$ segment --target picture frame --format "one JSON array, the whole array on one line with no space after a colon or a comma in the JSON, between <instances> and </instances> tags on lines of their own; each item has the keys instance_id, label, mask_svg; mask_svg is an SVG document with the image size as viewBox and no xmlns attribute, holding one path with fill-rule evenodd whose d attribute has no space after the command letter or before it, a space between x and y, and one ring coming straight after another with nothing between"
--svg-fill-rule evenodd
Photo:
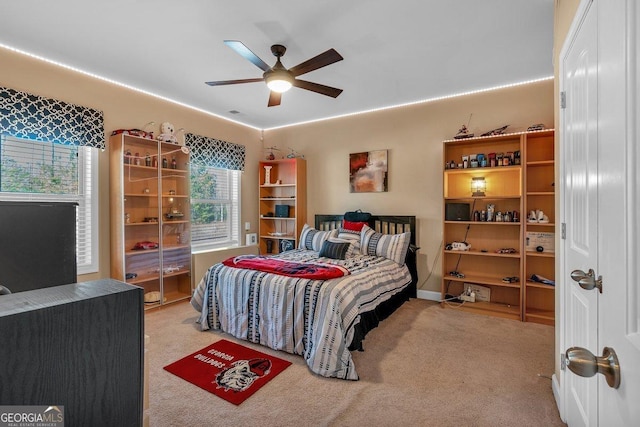
<instances>
[{"instance_id":1,"label":"picture frame","mask_svg":"<svg viewBox=\"0 0 640 427\"><path fill-rule=\"evenodd\" d=\"M351 193L378 192L388 192L388 150L375 150L366 152L352 153L349 156L349 184Z\"/></svg>"}]
</instances>

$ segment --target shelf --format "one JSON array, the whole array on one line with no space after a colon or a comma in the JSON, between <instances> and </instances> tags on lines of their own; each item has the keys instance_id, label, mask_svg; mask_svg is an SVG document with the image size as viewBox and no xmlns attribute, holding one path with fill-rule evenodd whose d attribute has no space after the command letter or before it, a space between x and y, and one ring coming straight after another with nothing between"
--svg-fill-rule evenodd
<instances>
[{"instance_id":1,"label":"shelf","mask_svg":"<svg viewBox=\"0 0 640 427\"><path fill-rule=\"evenodd\" d=\"M472 256L485 256L489 257L512 258L520 258L521 253L511 254L501 254L493 252L482 252L478 250L461 251L445 250L444 253L447 254L461 255Z\"/></svg>"},{"instance_id":2,"label":"shelf","mask_svg":"<svg viewBox=\"0 0 640 427\"><path fill-rule=\"evenodd\" d=\"M547 166L556 164L554 160L543 160L541 161L535 161L527 162L526 165L528 167Z\"/></svg>"},{"instance_id":3,"label":"shelf","mask_svg":"<svg viewBox=\"0 0 640 427\"><path fill-rule=\"evenodd\" d=\"M295 197L264 197L259 199L262 201L295 201Z\"/></svg>"},{"instance_id":4,"label":"shelf","mask_svg":"<svg viewBox=\"0 0 640 427\"><path fill-rule=\"evenodd\" d=\"M294 235L279 236L261 235L260 238L265 239L270 239L289 240L293 240L295 239Z\"/></svg>"},{"instance_id":5,"label":"shelf","mask_svg":"<svg viewBox=\"0 0 640 427\"><path fill-rule=\"evenodd\" d=\"M293 217L278 217L272 216L274 217L269 217L261 216L260 219L265 220L293 220L297 219Z\"/></svg>"},{"instance_id":6,"label":"shelf","mask_svg":"<svg viewBox=\"0 0 640 427\"><path fill-rule=\"evenodd\" d=\"M157 198L158 196L158 194L145 193L125 193L124 196L125 198L130 197L140 197L153 198Z\"/></svg>"},{"instance_id":7,"label":"shelf","mask_svg":"<svg viewBox=\"0 0 640 427\"><path fill-rule=\"evenodd\" d=\"M138 222L126 223L125 226L128 227L142 226L153 225L157 226L159 224L158 221L150 221L146 222Z\"/></svg>"},{"instance_id":8,"label":"shelf","mask_svg":"<svg viewBox=\"0 0 640 427\"><path fill-rule=\"evenodd\" d=\"M555 192L551 191L549 192L527 192L526 195L529 196L554 196L555 194Z\"/></svg>"},{"instance_id":9,"label":"shelf","mask_svg":"<svg viewBox=\"0 0 640 427\"><path fill-rule=\"evenodd\" d=\"M555 323L555 315L554 311L548 310L543 310L527 307L525 314L525 321L528 321L553 326Z\"/></svg>"},{"instance_id":10,"label":"shelf","mask_svg":"<svg viewBox=\"0 0 640 427\"><path fill-rule=\"evenodd\" d=\"M522 197L519 195L508 195L504 196L491 196L475 197L471 196L465 197L467 196L459 197L444 197L444 200L480 200L490 201L493 200L518 199Z\"/></svg>"},{"instance_id":11,"label":"shelf","mask_svg":"<svg viewBox=\"0 0 640 427\"><path fill-rule=\"evenodd\" d=\"M516 169L520 169L523 167L520 165L512 165L508 166L488 167L467 168L463 168L445 169L445 174L461 174L459 173L468 174L476 174L480 171L482 172L493 173L497 172L504 171L504 172Z\"/></svg>"},{"instance_id":12,"label":"shelf","mask_svg":"<svg viewBox=\"0 0 640 427\"><path fill-rule=\"evenodd\" d=\"M475 275L467 275L463 278L459 278L454 276L445 276L442 278L446 281L462 282L467 283L472 283L482 285L497 286L513 288L520 288L520 282L511 283L507 283L503 282L500 278L495 278L483 276Z\"/></svg>"},{"instance_id":13,"label":"shelf","mask_svg":"<svg viewBox=\"0 0 640 427\"><path fill-rule=\"evenodd\" d=\"M450 303L443 303L445 307L449 308L458 309L465 311L484 314L490 314L499 317L509 318L516 320L520 320L520 306L488 302L477 302L473 303L465 302L464 304Z\"/></svg>"},{"instance_id":14,"label":"shelf","mask_svg":"<svg viewBox=\"0 0 640 427\"><path fill-rule=\"evenodd\" d=\"M136 250L132 250L128 249L130 250L125 250L125 255L129 256L147 254L158 253L160 249L152 249Z\"/></svg>"},{"instance_id":15,"label":"shelf","mask_svg":"<svg viewBox=\"0 0 640 427\"><path fill-rule=\"evenodd\" d=\"M191 249L191 246L189 245L164 245L163 247L164 251L173 251L183 249Z\"/></svg>"},{"instance_id":16,"label":"shelf","mask_svg":"<svg viewBox=\"0 0 640 427\"><path fill-rule=\"evenodd\" d=\"M486 221L445 221L445 224L458 224L475 225L479 225L502 226L518 226L522 224L519 222L498 222L490 221L492 222Z\"/></svg>"},{"instance_id":17,"label":"shelf","mask_svg":"<svg viewBox=\"0 0 640 427\"><path fill-rule=\"evenodd\" d=\"M529 256L533 257L550 258L555 258L555 253L551 252L541 252L525 251L526 255Z\"/></svg>"},{"instance_id":18,"label":"shelf","mask_svg":"<svg viewBox=\"0 0 640 427\"><path fill-rule=\"evenodd\" d=\"M283 183L281 184L264 184L260 185L260 188L269 188L288 187L294 187L297 185L293 183Z\"/></svg>"},{"instance_id":19,"label":"shelf","mask_svg":"<svg viewBox=\"0 0 640 427\"><path fill-rule=\"evenodd\" d=\"M180 269L179 270L175 270L169 273L163 273L163 277L165 278L170 277L179 276L181 275L190 273L190 270Z\"/></svg>"},{"instance_id":20,"label":"shelf","mask_svg":"<svg viewBox=\"0 0 640 427\"><path fill-rule=\"evenodd\" d=\"M159 274L148 274L146 275L138 275L136 278L132 279L128 279L127 278L126 283L131 284L141 284L145 282L154 281L159 279Z\"/></svg>"},{"instance_id":21,"label":"shelf","mask_svg":"<svg viewBox=\"0 0 640 427\"><path fill-rule=\"evenodd\" d=\"M526 286L529 287L535 288L544 289L552 291L555 291L556 287L551 285L546 284L537 282L534 282L530 280L526 280Z\"/></svg>"},{"instance_id":22,"label":"shelf","mask_svg":"<svg viewBox=\"0 0 640 427\"><path fill-rule=\"evenodd\" d=\"M548 223L538 223L526 222L527 226L531 226L546 227L555 227L555 223L550 222Z\"/></svg>"}]
</instances>

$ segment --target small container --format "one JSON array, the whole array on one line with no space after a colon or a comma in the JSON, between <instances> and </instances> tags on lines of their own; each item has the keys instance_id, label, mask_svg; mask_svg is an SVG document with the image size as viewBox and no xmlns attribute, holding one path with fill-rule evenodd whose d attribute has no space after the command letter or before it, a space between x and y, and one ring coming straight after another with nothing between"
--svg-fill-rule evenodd
<instances>
[{"instance_id":1,"label":"small container","mask_svg":"<svg viewBox=\"0 0 640 427\"><path fill-rule=\"evenodd\" d=\"M152 163L151 162L151 157L149 153L147 152L145 156L145 166L150 167Z\"/></svg>"},{"instance_id":2,"label":"small container","mask_svg":"<svg viewBox=\"0 0 640 427\"><path fill-rule=\"evenodd\" d=\"M473 220L476 221L480 221L480 212L477 210L475 210L473 214Z\"/></svg>"},{"instance_id":3,"label":"small container","mask_svg":"<svg viewBox=\"0 0 640 427\"><path fill-rule=\"evenodd\" d=\"M167 168L168 166L168 162L166 157L163 157L162 162L162 166L163 168Z\"/></svg>"},{"instance_id":4,"label":"small container","mask_svg":"<svg viewBox=\"0 0 640 427\"><path fill-rule=\"evenodd\" d=\"M173 169L177 169L177 162L175 157L173 157L171 163L171 168Z\"/></svg>"},{"instance_id":5,"label":"small container","mask_svg":"<svg viewBox=\"0 0 640 427\"><path fill-rule=\"evenodd\" d=\"M158 161L157 156L153 156L152 165L155 168L157 168L158 164Z\"/></svg>"},{"instance_id":6,"label":"small container","mask_svg":"<svg viewBox=\"0 0 640 427\"><path fill-rule=\"evenodd\" d=\"M141 164L139 154L137 151L135 154L134 164L138 166Z\"/></svg>"}]
</instances>

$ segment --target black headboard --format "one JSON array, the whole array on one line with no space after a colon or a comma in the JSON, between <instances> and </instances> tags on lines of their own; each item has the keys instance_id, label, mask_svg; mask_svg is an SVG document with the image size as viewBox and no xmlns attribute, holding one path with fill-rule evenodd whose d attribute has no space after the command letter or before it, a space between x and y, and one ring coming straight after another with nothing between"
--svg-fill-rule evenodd
<instances>
[{"instance_id":1,"label":"black headboard","mask_svg":"<svg viewBox=\"0 0 640 427\"><path fill-rule=\"evenodd\" d=\"M416 245L416 216L398 216L372 215L368 223L370 227L378 232L385 234L398 234L406 232L410 232L410 244L406 259L406 264L410 271L412 279L410 287L409 296L415 298L417 295L417 287L418 279L416 261L418 248ZM330 230L340 228L342 223L343 215L317 214L315 217L315 228L319 230Z\"/></svg>"}]
</instances>

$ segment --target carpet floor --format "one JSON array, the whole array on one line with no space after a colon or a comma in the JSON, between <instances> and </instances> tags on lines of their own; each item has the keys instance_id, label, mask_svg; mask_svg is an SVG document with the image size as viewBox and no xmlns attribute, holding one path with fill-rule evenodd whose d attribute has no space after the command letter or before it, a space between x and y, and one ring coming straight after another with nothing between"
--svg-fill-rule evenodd
<instances>
[{"instance_id":1,"label":"carpet floor","mask_svg":"<svg viewBox=\"0 0 640 427\"><path fill-rule=\"evenodd\" d=\"M562 426L552 391L550 378L554 368L554 327L478 315L442 308L434 302L414 298L367 335L363 352L354 352L353 357L360 381L349 381L319 377L309 370L301 357L280 352L236 339L224 333L200 331L195 323L198 313L186 302L169 305L145 314L145 332L148 336L150 415L150 426L363 426ZM238 407L163 370L164 366L223 338L290 361L292 365Z\"/></svg>"}]
</instances>

